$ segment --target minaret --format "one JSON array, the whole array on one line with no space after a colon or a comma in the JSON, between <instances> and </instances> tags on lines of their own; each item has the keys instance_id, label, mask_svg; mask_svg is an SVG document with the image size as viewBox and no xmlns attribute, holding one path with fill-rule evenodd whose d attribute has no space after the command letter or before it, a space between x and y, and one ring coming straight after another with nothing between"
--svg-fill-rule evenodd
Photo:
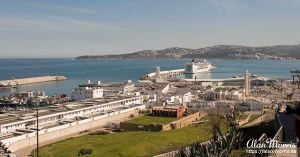
<instances>
[{"instance_id":1,"label":"minaret","mask_svg":"<svg viewBox=\"0 0 300 157\"><path fill-rule=\"evenodd\" d=\"M245 91L244 95L245 99L249 99L250 95L250 75L251 75L248 70L246 70L244 80L245 78Z\"/></svg>"},{"instance_id":2,"label":"minaret","mask_svg":"<svg viewBox=\"0 0 300 157\"><path fill-rule=\"evenodd\" d=\"M156 66L155 82L157 82L155 83L161 82L160 71L160 66Z\"/></svg>"}]
</instances>

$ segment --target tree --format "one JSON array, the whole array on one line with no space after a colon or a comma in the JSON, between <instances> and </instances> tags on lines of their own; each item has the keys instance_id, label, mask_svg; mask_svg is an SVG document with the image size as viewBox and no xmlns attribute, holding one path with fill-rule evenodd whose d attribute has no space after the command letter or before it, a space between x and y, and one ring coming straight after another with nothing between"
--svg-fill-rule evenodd
<instances>
[{"instance_id":1,"label":"tree","mask_svg":"<svg viewBox=\"0 0 300 157\"><path fill-rule=\"evenodd\" d=\"M230 155L231 151L235 149L237 147L241 140L242 135L236 127L238 123L237 122L238 113L240 113L236 110L232 110L229 114L223 114L225 113L221 110L212 110L208 112L208 117L210 121L211 125L210 124L211 128L210 130L212 134L212 138L211 140L204 143L197 142L184 149L181 149L177 155L179 157L227 157ZM225 123L227 131L223 133L220 127L223 119L225 120Z\"/></svg>"},{"instance_id":2,"label":"tree","mask_svg":"<svg viewBox=\"0 0 300 157\"><path fill-rule=\"evenodd\" d=\"M136 116L134 114L130 114L129 118L130 116L130 119L132 119Z\"/></svg>"}]
</instances>

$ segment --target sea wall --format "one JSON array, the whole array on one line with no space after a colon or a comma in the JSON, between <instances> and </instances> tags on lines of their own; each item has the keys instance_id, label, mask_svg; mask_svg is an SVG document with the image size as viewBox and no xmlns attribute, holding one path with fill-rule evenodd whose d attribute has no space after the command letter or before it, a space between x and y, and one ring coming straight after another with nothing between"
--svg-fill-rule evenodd
<instances>
[{"instance_id":1,"label":"sea wall","mask_svg":"<svg viewBox=\"0 0 300 157\"><path fill-rule=\"evenodd\" d=\"M163 78L168 78L176 76L183 74L183 71L184 73L185 69L176 69L174 70L164 71L160 71L160 77ZM154 79L156 74L156 72L151 72L153 73L146 74L145 77L146 78Z\"/></svg>"},{"instance_id":2,"label":"sea wall","mask_svg":"<svg viewBox=\"0 0 300 157\"><path fill-rule=\"evenodd\" d=\"M39 77L25 78L9 80L4 80L0 81L0 84L5 85L20 85L36 83L52 81L59 81L68 79L64 76L43 76Z\"/></svg>"}]
</instances>

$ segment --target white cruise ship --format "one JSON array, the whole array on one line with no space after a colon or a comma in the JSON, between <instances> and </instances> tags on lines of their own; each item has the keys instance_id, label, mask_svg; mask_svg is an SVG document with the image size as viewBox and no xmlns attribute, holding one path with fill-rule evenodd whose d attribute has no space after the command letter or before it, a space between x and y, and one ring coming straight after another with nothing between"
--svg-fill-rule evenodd
<instances>
[{"instance_id":1,"label":"white cruise ship","mask_svg":"<svg viewBox=\"0 0 300 157\"><path fill-rule=\"evenodd\" d=\"M190 63L186 63L185 65L185 69L184 73L187 74L193 74L197 73L206 72L211 70L215 68L211 63L204 59L199 62L196 62L194 58Z\"/></svg>"}]
</instances>

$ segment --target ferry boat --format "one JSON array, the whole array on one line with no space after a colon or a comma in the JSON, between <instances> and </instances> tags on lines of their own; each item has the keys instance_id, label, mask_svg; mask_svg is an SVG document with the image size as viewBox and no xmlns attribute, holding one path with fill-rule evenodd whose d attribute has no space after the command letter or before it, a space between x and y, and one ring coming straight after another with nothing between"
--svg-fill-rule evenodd
<instances>
[{"instance_id":1,"label":"ferry boat","mask_svg":"<svg viewBox=\"0 0 300 157\"><path fill-rule=\"evenodd\" d=\"M300 73L300 70L293 70L291 71L289 72L291 73Z\"/></svg>"},{"instance_id":2,"label":"ferry boat","mask_svg":"<svg viewBox=\"0 0 300 157\"><path fill-rule=\"evenodd\" d=\"M211 71L209 70L215 69L215 65L214 67L211 63L204 59L198 62L194 61L196 60L194 58L190 63L186 63L185 65L185 69L184 73L187 74L192 74L204 72Z\"/></svg>"}]
</instances>

